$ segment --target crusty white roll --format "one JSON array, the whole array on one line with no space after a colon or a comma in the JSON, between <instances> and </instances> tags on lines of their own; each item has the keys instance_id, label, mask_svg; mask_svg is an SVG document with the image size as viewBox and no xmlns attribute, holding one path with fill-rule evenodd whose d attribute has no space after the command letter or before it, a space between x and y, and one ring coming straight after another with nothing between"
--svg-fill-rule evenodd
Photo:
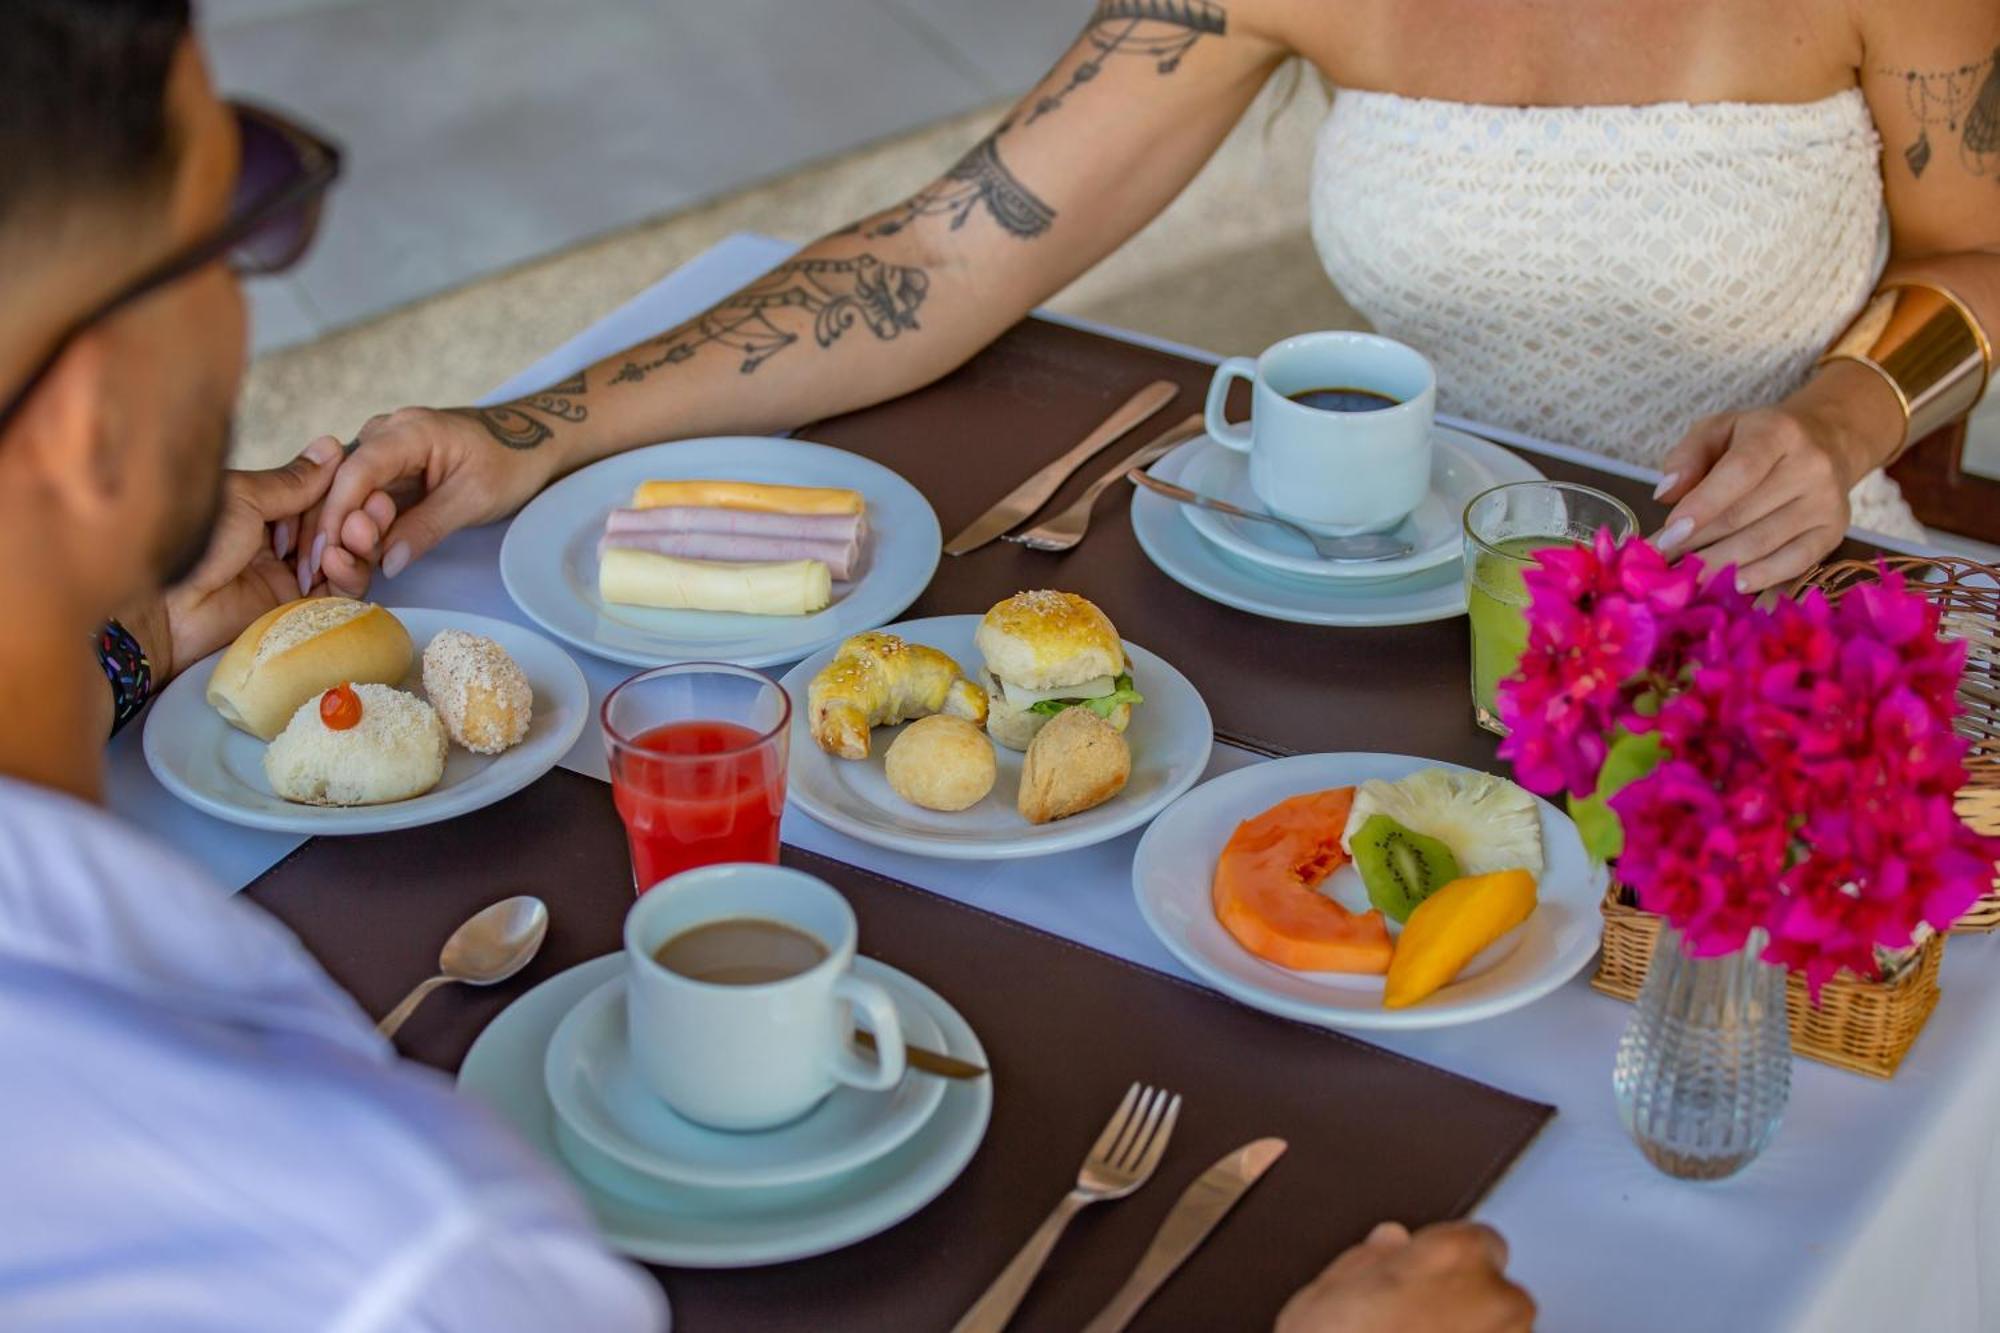
<instances>
[{"instance_id":1,"label":"crusty white roll","mask_svg":"<svg viewBox=\"0 0 2000 1333\"><path fill-rule=\"evenodd\" d=\"M904 729L889 746L885 755L885 775L892 789L904 799L920 807L945 812L963 811L983 799L996 783L997 767L992 744L976 725L962 718L939 713L916 720Z\"/></svg>"},{"instance_id":2,"label":"crusty white roll","mask_svg":"<svg viewBox=\"0 0 2000 1333\"><path fill-rule=\"evenodd\" d=\"M415 695L380 684L359 684L351 686L361 705L361 717L356 725L336 731L322 720L319 694L301 704L281 734L265 749L264 770L274 792L287 801L324 806L352 806L382 804L412 798L432 789L442 777L448 750L447 734L433 707Z\"/></svg>"},{"instance_id":3,"label":"crusty white roll","mask_svg":"<svg viewBox=\"0 0 2000 1333\"><path fill-rule=\"evenodd\" d=\"M404 625L385 609L345 598L321 597L294 601L274 609L251 624L224 653L207 683L206 699L229 723L266 741L278 736L303 702L340 683L399 684L410 672L414 648Z\"/></svg>"},{"instance_id":4,"label":"crusty white roll","mask_svg":"<svg viewBox=\"0 0 2000 1333\"><path fill-rule=\"evenodd\" d=\"M422 654L422 676L425 693L452 739L471 752L489 755L500 754L526 737L532 719L534 694L515 660L493 639L456 629L447 629L434 636Z\"/></svg>"},{"instance_id":5,"label":"crusty white roll","mask_svg":"<svg viewBox=\"0 0 2000 1333\"><path fill-rule=\"evenodd\" d=\"M1044 590L1019 593L991 607L975 633L975 644L986 662L979 681L989 694L988 732L997 743L1024 752L1050 716L1033 710L1039 696L1068 698L1070 689L1085 694L1111 694L1112 682L1128 669L1121 639L1112 623L1095 604L1075 593ZM1129 721L1130 705L1121 703L1111 710L1110 724L1121 732Z\"/></svg>"}]
</instances>

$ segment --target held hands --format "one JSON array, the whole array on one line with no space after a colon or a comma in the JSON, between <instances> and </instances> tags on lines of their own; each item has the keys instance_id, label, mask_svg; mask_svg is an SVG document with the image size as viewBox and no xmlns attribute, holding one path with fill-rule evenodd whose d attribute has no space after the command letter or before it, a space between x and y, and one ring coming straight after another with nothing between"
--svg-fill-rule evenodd
<instances>
[{"instance_id":1,"label":"held hands","mask_svg":"<svg viewBox=\"0 0 2000 1333\"><path fill-rule=\"evenodd\" d=\"M1288 1302L1278 1317L1274 1333L1524 1333L1532 1328L1536 1307L1528 1295L1504 1276L1508 1248L1497 1232L1475 1223L1444 1223L1412 1233L1397 1223L1384 1222L1360 1244L1348 1250Z\"/></svg>"},{"instance_id":2,"label":"held hands","mask_svg":"<svg viewBox=\"0 0 2000 1333\"><path fill-rule=\"evenodd\" d=\"M1655 541L1668 556L1692 551L1708 566L1736 565L1738 586L1747 591L1759 591L1801 576L1842 541L1850 521L1848 492L1872 468L1883 463L1901 436L1901 408L1868 370L1834 362L1790 398L1769 407L1720 414L1697 421L1661 464L1665 475L1657 495L1674 506Z\"/></svg>"},{"instance_id":3,"label":"held hands","mask_svg":"<svg viewBox=\"0 0 2000 1333\"><path fill-rule=\"evenodd\" d=\"M337 441L323 438L286 466L263 471L232 471L224 473L221 498L206 554L188 577L127 617L127 625L140 639L159 679L164 680L227 644L260 615L301 595L293 568L286 560L297 540L302 515L321 500L332 483L340 455ZM311 590L358 597L367 591L366 569L358 579L333 579Z\"/></svg>"},{"instance_id":4,"label":"held hands","mask_svg":"<svg viewBox=\"0 0 2000 1333\"><path fill-rule=\"evenodd\" d=\"M385 577L392 578L454 531L505 516L534 495L551 479L556 460L547 448L504 447L474 416L463 412L412 407L368 420L322 501L305 519L298 546L298 582L303 587L322 574L333 583L366 582L369 565L377 561Z\"/></svg>"}]
</instances>

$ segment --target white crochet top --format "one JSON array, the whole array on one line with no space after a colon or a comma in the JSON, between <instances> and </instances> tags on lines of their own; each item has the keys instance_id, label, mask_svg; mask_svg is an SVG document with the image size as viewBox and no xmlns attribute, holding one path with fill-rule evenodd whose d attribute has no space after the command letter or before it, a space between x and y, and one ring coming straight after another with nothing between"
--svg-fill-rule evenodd
<instances>
[{"instance_id":1,"label":"white crochet top","mask_svg":"<svg viewBox=\"0 0 2000 1333\"><path fill-rule=\"evenodd\" d=\"M1422 350L1437 366L1441 408L1471 418L1652 466L1698 416L1771 402L1793 390L1875 287L1888 250L1877 133L1858 89L1801 105L1732 103L1522 108L1459 103L1341 90L1318 138L1311 203L1313 237L1327 271L1349 301L1382 332ZM1855 490L1855 522L1863 528L1922 535L1892 483L1876 473Z\"/></svg>"}]
</instances>

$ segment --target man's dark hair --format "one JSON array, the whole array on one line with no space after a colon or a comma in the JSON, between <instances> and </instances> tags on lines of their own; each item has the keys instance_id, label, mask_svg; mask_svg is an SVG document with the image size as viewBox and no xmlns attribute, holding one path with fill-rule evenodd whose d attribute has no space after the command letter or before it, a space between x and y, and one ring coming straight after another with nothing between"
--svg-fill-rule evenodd
<instances>
[{"instance_id":1,"label":"man's dark hair","mask_svg":"<svg viewBox=\"0 0 2000 1333\"><path fill-rule=\"evenodd\" d=\"M166 181L174 164L174 142L166 111L166 87L174 57L190 25L190 0L0 0L0 231L38 214L59 216L80 199L119 195Z\"/></svg>"}]
</instances>

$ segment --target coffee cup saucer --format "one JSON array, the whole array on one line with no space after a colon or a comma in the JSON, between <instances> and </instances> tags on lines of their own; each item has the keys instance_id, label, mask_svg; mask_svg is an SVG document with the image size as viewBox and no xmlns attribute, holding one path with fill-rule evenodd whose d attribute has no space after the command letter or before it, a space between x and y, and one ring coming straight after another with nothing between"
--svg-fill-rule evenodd
<instances>
[{"instance_id":1,"label":"coffee cup saucer","mask_svg":"<svg viewBox=\"0 0 2000 1333\"><path fill-rule=\"evenodd\" d=\"M937 1109L945 1090L942 1080L911 1071L894 1088L871 1092L839 1084L816 1108L788 1124L755 1133L710 1129L680 1116L644 1085L629 1056L625 977L622 972L589 992L561 1020L547 1046L543 1081L561 1128L601 1157L654 1180L707 1189L757 1190L812 1181L850 1171L892 1151L916 1133ZM867 958L855 959L854 974L882 985L892 996L909 1042L937 1050L943 1042L940 1027L902 973ZM757 1059L759 1053L745 1050L743 1059Z\"/></svg>"},{"instance_id":2,"label":"coffee cup saucer","mask_svg":"<svg viewBox=\"0 0 2000 1333\"><path fill-rule=\"evenodd\" d=\"M1357 583L1389 581L1427 572L1458 558L1462 548L1462 515L1469 500L1500 482L1490 457L1500 447L1448 428L1433 426L1431 488L1421 504L1389 534L1411 543L1412 553L1397 559L1364 563L1331 561L1318 557L1303 539L1270 524L1240 519L1194 506L1182 506L1181 515L1204 539L1240 561L1297 578ZM1205 437L1191 443L1178 480L1190 489L1261 513L1268 509L1251 488L1248 457Z\"/></svg>"}]
</instances>

